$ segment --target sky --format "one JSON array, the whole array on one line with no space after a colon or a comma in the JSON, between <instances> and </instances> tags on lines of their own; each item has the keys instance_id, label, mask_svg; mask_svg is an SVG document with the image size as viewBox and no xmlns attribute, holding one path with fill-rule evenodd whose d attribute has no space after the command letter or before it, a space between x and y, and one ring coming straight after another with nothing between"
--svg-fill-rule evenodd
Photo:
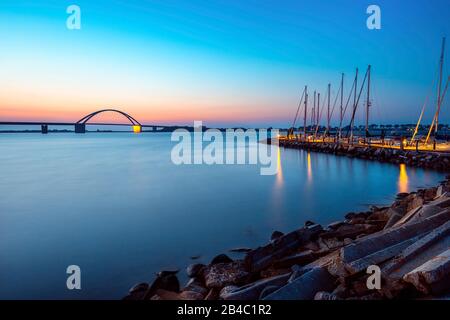
<instances>
[{"instance_id":1,"label":"sky","mask_svg":"<svg viewBox=\"0 0 450 320\"><path fill-rule=\"evenodd\" d=\"M144 124L192 124L194 120L201 120L208 126L289 127L292 123L303 88L307 84L311 95L315 89L324 97L328 83L332 85L332 101L338 89L341 73L345 73L345 95L348 95L356 66L363 75L368 64L372 65L371 82L371 123L416 123L426 96L431 95L424 117L424 123L429 123L436 107L436 79L442 36L450 36L450 0L387 1L375 0L280 0L276 1L254 0L163 0L159 1L77 0L0 0L0 121L75 121L98 109L115 108L126 112ZM81 8L81 30L68 30L66 8L74 3ZM368 30L366 8L373 3L381 8L381 30ZM450 123L450 105L448 97L442 107L440 122ZM125 122L118 114L101 114L94 120ZM449 38L443 76L449 76L450 42ZM356 117L356 125L364 123L364 108L361 104ZM337 112L332 122L337 124Z\"/></svg>"}]
</instances>

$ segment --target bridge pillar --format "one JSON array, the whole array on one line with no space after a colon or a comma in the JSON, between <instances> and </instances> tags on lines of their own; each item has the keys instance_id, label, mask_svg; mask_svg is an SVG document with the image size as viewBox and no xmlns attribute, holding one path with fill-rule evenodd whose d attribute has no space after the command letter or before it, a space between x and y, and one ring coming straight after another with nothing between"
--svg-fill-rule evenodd
<instances>
[{"instance_id":1,"label":"bridge pillar","mask_svg":"<svg viewBox=\"0 0 450 320\"><path fill-rule=\"evenodd\" d=\"M84 133L86 132L85 128L87 126L83 123L76 123L75 126L75 133Z\"/></svg>"},{"instance_id":2,"label":"bridge pillar","mask_svg":"<svg viewBox=\"0 0 450 320\"><path fill-rule=\"evenodd\" d=\"M42 124L41 127L41 133L43 134L47 134L48 132L48 125L46 124Z\"/></svg>"},{"instance_id":3,"label":"bridge pillar","mask_svg":"<svg viewBox=\"0 0 450 320\"><path fill-rule=\"evenodd\" d=\"M142 131L142 126L138 125L133 125L133 132L136 133L141 133Z\"/></svg>"}]
</instances>

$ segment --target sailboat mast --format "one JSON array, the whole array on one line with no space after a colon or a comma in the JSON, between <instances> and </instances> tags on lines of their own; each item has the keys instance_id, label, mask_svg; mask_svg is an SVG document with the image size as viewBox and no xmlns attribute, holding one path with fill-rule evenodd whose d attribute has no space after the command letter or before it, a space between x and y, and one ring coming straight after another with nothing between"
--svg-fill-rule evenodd
<instances>
[{"instance_id":1,"label":"sailboat mast","mask_svg":"<svg viewBox=\"0 0 450 320\"><path fill-rule=\"evenodd\" d=\"M307 103L308 99L307 86L305 86L305 100L304 117L304 125L303 123L304 129L304 136L306 139L306 132L307 116Z\"/></svg>"},{"instance_id":2,"label":"sailboat mast","mask_svg":"<svg viewBox=\"0 0 450 320\"><path fill-rule=\"evenodd\" d=\"M328 99L327 116L327 133L329 133L330 129L330 97L331 85L329 82L328 87Z\"/></svg>"},{"instance_id":3,"label":"sailboat mast","mask_svg":"<svg viewBox=\"0 0 450 320\"><path fill-rule=\"evenodd\" d=\"M320 105L320 93L318 93L317 109L316 112L316 125L319 126L319 121Z\"/></svg>"},{"instance_id":4,"label":"sailboat mast","mask_svg":"<svg viewBox=\"0 0 450 320\"><path fill-rule=\"evenodd\" d=\"M339 139L341 138L341 134L343 118L343 95L344 77L344 73L342 73L341 80L341 86L340 109L340 117L339 134Z\"/></svg>"},{"instance_id":5,"label":"sailboat mast","mask_svg":"<svg viewBox=\"0 0 450 320\"><path fill-rule=\"evenodd\" d=\"M435 136L437 135L438 131L439 115L441 104L441 90L442 86L443 70L444 58L445 42L446 38L444 37L443 36L442 44L440 60L440 72L438 88L437 107L437 109L435 117L436 121L435 122Z\"/></svg>"},{"instance_id":6,"label":"sailboat mast","mask_svg":"<svg viewBox=\"0 0 450 320\"><path fill-rule=\"evenodd\" d=\"M355 88L354 95L353 112L354 115L356 108L357 90L358 71L358 68L356 68L355 83L355 85L354 90ZM352 141L353 139L353 127L354 119L353 116L350 125L350 137Z\"/></svg>"},{"instance_id":7,"label":"sailboat mast","mask_svg":"<svg viewBox=\"0 0 450 320\"><path fill-rule=\"evenodd\" d=\"M313 107L311 115L311 126L314 126L315 118L316 101L316 91L314 91L314 96Z\"/></svg>"},{"instance_id":8,"label":"sailboat mast","mask_svg":"<svg viewBox=\"0 0 450 320\"><path fill-rule=\"evenodd\" d=\"M370 98L370 88L371 70L371 65L369 65L368 68L368 76L367 89L367 93L366 112L366 125L365 129L366 133L366 137L370 136L369 135L369 116Z\"/></svg>"}]
</instances>

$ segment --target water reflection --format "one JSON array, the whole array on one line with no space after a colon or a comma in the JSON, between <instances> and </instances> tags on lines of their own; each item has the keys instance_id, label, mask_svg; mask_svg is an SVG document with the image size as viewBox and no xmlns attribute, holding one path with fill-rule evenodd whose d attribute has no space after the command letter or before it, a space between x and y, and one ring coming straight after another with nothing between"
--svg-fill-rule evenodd
<instances>
[{"instance_id":1,"label":"water reflection","mask_svg":"<svg viewBox=\"0 0 450 320\"><path fill-rule=\"evenodd\" d=\"M276 180L276 184L277 188L278 188L282 187L283 183L283 174L281 162L281 152L279 147L278 146L277 159L277 169Z\"/></svg>"},{"instance_id":2,"label":"water reflection","mask_svg":"<svg viewBox=\"0 0 450 320\"><path fill-rule=\"evenodd\" d=\"M401 193L408 192L409 188L408 177L405 164L400 164L400 170L398 180L398 192Z\"/></svg>"},{"instance_id":3,"label":"water reflection","mask_svg":"<svg viewBox=\"0 0 450 320\"><path fill-rule=\"evenodd\" d=\"M309 152L307 154L307 174L308 182L311 183L312 181L312 173L311 160L311 156Z\"/></svg>"}]
</instances>

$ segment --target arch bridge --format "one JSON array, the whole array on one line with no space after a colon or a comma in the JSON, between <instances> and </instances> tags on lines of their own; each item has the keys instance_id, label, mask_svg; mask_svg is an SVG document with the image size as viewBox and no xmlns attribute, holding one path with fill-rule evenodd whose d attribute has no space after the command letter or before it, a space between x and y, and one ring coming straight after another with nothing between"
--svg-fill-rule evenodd
<instances>
[{"instance_id":1,"label":"arch bridge","mask_svg":"<svg viewBox=\"0 0 450 320\"><path fill-rule=\"evenodd\" d=\"M92 118L101 113L106 112L114 112L123 115L131 124L133 128L133 132L138 133L142 131L142 124L130 115L120 110L116 109L102 109L97 111L96 111L89 114L85 116L79 120L75 123L75 132L78 133L85 133L86 129L86 125ZM106 124L109 125L114 125L112 124Z\"/></svg>"}]
</instances>

